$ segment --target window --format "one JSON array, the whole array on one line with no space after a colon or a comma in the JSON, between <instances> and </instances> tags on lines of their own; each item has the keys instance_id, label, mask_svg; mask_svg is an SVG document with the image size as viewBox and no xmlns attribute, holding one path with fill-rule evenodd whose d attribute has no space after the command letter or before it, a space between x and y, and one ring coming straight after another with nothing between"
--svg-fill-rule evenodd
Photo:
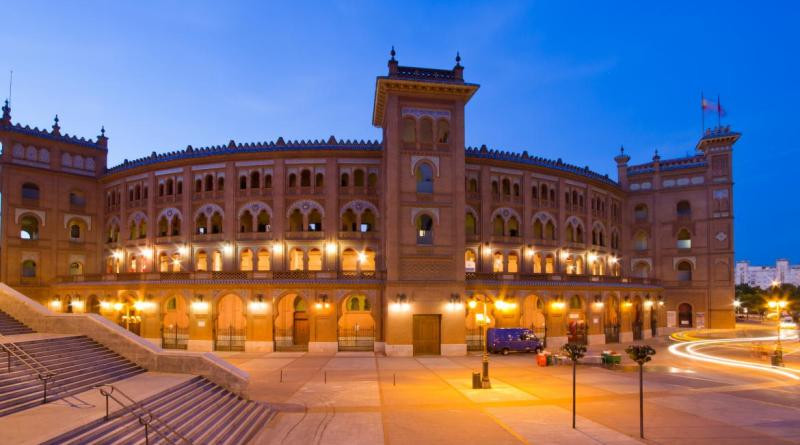
<instances>
[{"instance_id":1,"label":"window","mask_svg":"<svg viewBox=\"0 0 800 445\"><path fill-rule=\"evenodd\" d=\"M633 271L634 277L643 278L648 278L650 274L650 265L645 262L640 262L635 264Z\"/></svg>"},{"instance_id":2,"label":"window","mask_svg":"<svg viewBox=\"0 0 800 445\"><path fill-rule=\"evenodd\" d=\"M299 209L295 209L290 215L289 220L289 232L298 232L303 231L303 216Z\"/></svg>"},{"instance_id":3,"label":"window","mask_svg":"<svg viewBox=\"0 0 800 445\"><path fill-rule=\"evenodd\" d=\"M682 261L678 263L676 268L677 272L677 277L678 281L684 282L688 282L692 280L692 266L690 262L686 261Z\"/></svg>"},{"instance_id":4,"label":"window","mask_svg":"<svg viewBox=\"0 0 800 445\"><path fill-rule=\"evenodd\" d=\"M208 258L206 252L201 250L197 252L196 258L195 269L197 271L208 271L208 262L207 264Z\"/></svg>"},{"instance_id":5,"label":"window","mask_svg":"<svg viewBox=\"0 0 800 445\"><path fill-rule=\"evenodd\" d=\"M245 190L247 187L247 177L243 175L244 176L240 176L239 182L239 186L240 190Z\"/></svg>"},{"instance_id":6,"label":"window","mask_svg":"<svg viewBox=\"0 0 800 445\"><path fill-rule=\"evenodd\" d=\"M360 169L356 169L354 173L354 185L357 187L363 187L364 185L365 176L364 175L364 171Z\"/></svg>"},{"instance_id":7,"label":"window","mask_svg":"<svg viewBox=\"0 0 800 445\"><path fill-rule=\"evenodd\" d=\"M174 194L174 183L172 179L168 179L166 183L166 194L171 196L172 195Z\"/></svg>"},{"instance_id":8,"label":"window","mask_svg":"<svg viewBox=\"0 0 800 445\"><path fill-rule=\"evenodd\" d=\"M342 253L342 258L341 267L343 271L356 271L358 266L358 256L355 250L351 248L346 248Z\"/></svg>"},{"instance_id":9,"label":"window","mask_svg":"<svg viewBox=\"0 0 800 445\"><path fill-rule=\"evenodd\" d=\"M691 204L687 201L681 201L677 203L676 208L677 216L680 218L687 218L691 217Z\"/></svg>"},{"instance_id":10,"label":"window","mask_svg":"<svg viewBox=\"0 0 800 445\"><path fill-rule=\"evenodd\" d=\"M408 143L412 143L416 142L416 123L414 119L408 117L403 119L402 126L402 138L403 142Z\"/></svg>"},{"instance_id":11,"label":"window","mask_svg":"<svg viewBox=\"0 0 800 445\"><path fill-rule=\"evenodd\" d=\"M207 234L208 232L208 220L205 214L201 214L197 217L196 222L196 233L199 234Z\"/></svg>"},{"instance_id":12,"label":"window","mask_svg":"<svg viewBox=\"0 0 800 445\"><path fill-rule=\"evenodd\" d=\"M340 186L343 187L349 187L349 177L348 173L342 173L340 179Z\"/></svg>"},{"instance_id":13,"label":"window","mask_svg":"<svg viewBox=\"0 0 800 445\"><path fill-rule=\"evenodd\" d=\"M197 179L195 182L195 192L197 193L201 193L203 189L203 183L201 179Z\"/></svg>"},{"instance_id":14,"label":"window","mask_svg":"<svg viewBox=\"0 0 800 445\"><path fill-rule=\"evenodd\" d=\"M168 256L165 252L161 252L159 255L159 272L169 272L169 260Z\"/></svg>"},{"instance_id":15,"label":"window","mask_svg":"<svg viewBox=\"0 0 800 445\"><path fill-rule=\"evenodd\" d=\"M32 278L37 276L37 267L36 263L32 260L26 260L22 262L21 273L22 278Z\"/></svg>"},{"instance_id":16,"label":"window","mask_svg":"<svg viewBox=\"0 0 800 445\"><path fill-rule=\"evenodd\" d=\"M542 258L543 260L541 253L536 252L533 256L533 273L537 274L542 273Z\"/></svg>"},{"instance_id":17,"label":"window","mask_svg":"<svg viewBox=\"0 0 800 445\"><path fill-rule=\"evenodd\" d=\"M240 233L248 233L253 231L253 219L252 215L249 210L245 210L240 217L239 226L240 224Z\"/></svg>"},{"instance_id":18,"label":"window","mask_svg":"<svg viewBox=\"0 0 800 445\"><path fill-rule=\"evenodd\" d=\"M79 191L72 191L69 195L69 200L70 206L74 207L81 208L85 207L86 200L84 194ZM137 185L137 190L139 188Z\"/></svg>"},{"instance_id":19,"label":"window","mask_svg":"<svg viewBox=\"0 0 800 445\"><path fill-rule=\"evenodd\" d=\"M311 248L308 253L308 270L313 271L322 271L322 253L320 249L316 248Z\"/></svg>"},{"instance_id":20,"label":"window","mask_svg":"<svg viewBox=\"0 0 800 445\"><path fill-rule=\"evenodd\" d=\"M219 250L215 250L212 255L212 271L222 271L223 267L222 254Z\"/></svg>"},{"instance_id":21,"label":"window","mask_svg":"<svg viewBox=\"0 0 800 445\"><path fill-rule=\"evenodd\" d=\"M496 236L502 236L504 235L505 225L503 220L501 216L497 215L493 220L492 226L493 228L493 235Z\"/></svg>"},{"instance_id":22,"label":"window","mask_svg":"<svg viewBox=\"0 0 800 445\"><path fill-rule=\"evenodd\" d=\"M437 141L442 144L445 144L449 142L449 134L450 130L448 121L444 120L445 119L440 119L437 123Z\"/></svg>"},{"instance_id":23,"label":"window","mask_svg":"<svg viewBox=\"0 0 800 445\"><path fill-rule=\"evenodd\" d=\"M171 258L171 272L180 272L181 270L181 258L179 253L174 253Z\"/></svg>"},{"instance_id":24,"label":"window","mask_svg":"<svg viewBox=\"0 0 800 445\"><path fill-rule=\"evenodd\" d=\"M478 183L477 179L473 179L475 178L469 180L467 187L467 191L471 193L477 193L478 191Z\"/></svg>"},{"instance_id":25,"label":"window","mask_svg":"<svg viewBox=\"0 0 800 445\"><path fill-rule=\"evenodd\" d=\"M361 219L360 230L362 232L371 232L376 224L376 220L375 215L370 209L366 209L361 215Z\"/></svg>"},{"instance_id":26,"label":"window","mask_svg":"<svg viewBox=\"0 0 800 445\"><path fill-rule=\"evenodd\" d=\"M517 253L516 252L512 252L508 254L508 258L507 271L509 273L517 273L518 271L519 261L519 257Z\"/></svg>"},{"instance_id":27,"label":"window","mask_svg":"<svg viewBox=\"0 0 800 445\"><path fill-rule=\"evenodd\" d=\"M260 175L258 171L255 171L250 174L250 188L259 188L260 186Z\"/></svg>"},{"instance_id":28,"label":"window","mask_svg":"<svg viewBox=\"0 0 800 445\"><path fill-rule=\"evenodd\" d=\"M250 249L243 249L240 254L240 271L253 271L253 251Z\"/></svg>"},{"instance_id":29,"label":"window","mask_svg":"<svg viewBox=\"0 0 800 445\"><path fill-rule=\"evenodd\" d=\"M324 186L324 175L321 173L317 173L315 176L315 187L319 188Z\"/></svg>"},{"instance_id":30,"label":"window","mask_svg":"<svg viewBox=\"0 0 800 445\"><path fill-rule=\"evenodd\" d=\"M308 214L308 231L313 232L318 232L322 231L322 218L321 214L318 210L314 209Z\"/></svg>"},{"instance_id":31,"label":"window","mask_svg":"<svg viewBox=\"0 0 800 445\"><path fill-rule=\"evenodd\" d=\"M81 226L78 222L71 222L69 228L69 232L70 240L73 241L77 241L82 239L82 235Z\"/></svg>"},{"instance_id":32,"label":"window","mask_svg":"<svg viewBox=\"0 0 800 445\"><path fill-rule=\"evenodd\" d=\"M347 232L356 231L356 213L351 209L347 209L344 213L341 218L341 226L342 224L341 231Z\"/></svg>"},{"instance_id":33,"label":"window","mask_svg":"<svg viewBox=\"0 0 800 445\"><path fill-rule=\"evenodd\" d=\"M640 231L635 234L634 239L634 249L641 251L648 249L648 238L647 233Z\"/></svg>"},{"instance_id":34,"label":"window","mask_svg":"<svg viewBox=\"0 0 800 445\"><path fill-rule=\"evenodd\" d=\"M416 170L416 189L417 193L433 193L433 171L430 165L426 163L420 163Z\"/></svg>"},{"instance_id":35,"label":"window","mask_svg":"<svg viewBox=\"0 0 800 445\"><path fill-rule=\"evenodd\" d=\"M416 217L417 244L425 245L429 245L433 244L433 220L428 214L423 214Z\"/></svg>"},{"instance_id":36,"label":"window","mask_svg":"<svg viewBox=\"0 0 800 445\"><path fill-rule=\"evenodd\" d=\"M301 187L310 187L311 185L311 172L308 170L302 170L301 175Z\"/></svg>"},{"instance_id":37,"label":"window","mask_svg":"<svg viewBox=\"0 0 800 445\"><path fill-rule=\"evenodd\" d=\"M34 200L38 201L40 197L40 192L39 188L36 184L32 183L23 183L21 191L23 199Z\"/></svg>"},{"instance_id":38,"label":"window","mask_svg":"<svg viewBox=\"0 0 800 445\"><path fill-rule=\"evenodd\" d=\"M682 249L691 249L691 235L688 230L684 228L679 231L677 235L677 248Z\"/></svg>"},{"instance_id":39,"label":"window","mask_svg":"<svg viewBox=\"0 0 800 445\"><path fill-rule=\"evenodd\" d=\"M648 217L648 209L647 205L643 204L637 204L634 209L634 218L636 222L642 222L647 221Z\"/></svg>"},{"instance_id":40,"label":"window","mask_svg":"<svg viewBox=\"0 0 800 445\"><path fill-rule=\"evenodd\" d=\"M257 232L270 232L270 216L265 209L259 212L257 219Z\"/></svg>"},{"instance_id":41,"label":"window","mask_svg":"<svg viewBox=\"0 0 800 445\"><path fill-rule=\"evenodd\" d=\"M257 260L257 271L270 271L270 252L266 249L263 248L259 250Z\"/></svg>"},{"instance_id":42,"label":"window","mask_svg":"<svg viewBox=\"0 0 800 445\"><path fill-rule=\"evenodd\" d=\"M161 237L167 236L169 231L168 227L169 225L166 216L162 216L159 220L158 225L158 236Z\"/></svg>"},{"instance_id":43,"label":"window","mask_svg":"<svg viewBox=\"0 0 800 445\"><path fill-rule=\"evenodd\" d=\"M83 264L79 262L74 262L70 264L69 270L69 274L72 275L83 275Z\"/></svg>"},{"instance_id":44,"label":"window","mask_svg":"<svg viewBox=\"0 0 800 445\"><path fill-rule=\"evenodd\" d=\"M543 225L541 221L537 219L538 220L534 221L533 228L533 238L536 239L543 239Z\"/></svg>"},{"instance_id":45,"label":"window","mask_svg":"<svg viewBox=\"0 0 800 445\"><path fill-rule=\"evenodd\" d=\"M467 213L465 220L465 231L467 235L477 235L477 224L475 216L471 213Z\"/></svg>"},{"instance_id":46,"label":"window","mask_svg":"<svg viewBox=\"0 0 800 445\"><path fill-rule=\"evenodd\" d=\"M556 239L555 230L555 226L553 222L549 220L545 226L545 229L544 238L548 240L554 240Z\"/></svg>"},{"instance_id":47,"label":"window","mask_svg":"<svg viewBox=\"0 0 800 445\"><path fill-rule=\"evenodd\" d=\"M465 250L465 272L476 272L476 264L477 260L475 252L469 249Z\"/></svg>"},{"instance_id":48,"label":"window","mask_svg":"<svg viewBox=\"0 0 800 445\"><path fill-rule=\"evenodd\" d=\"M304 251L298 248L291 249L289 256L289 269L292 271L299 271L304 270Z\"/></svg>"},{"instance_id":49,"label":"window","mask_svg":"<svg viewBox=\"0 0 800 445\"><path fill-rule=\"evenodd\" d=\"M271 188L272 186L272 176L271 174L267 174L265 175L264 176L264 188Z\"/></svg>"},{"instance_id":50,"label":"window","mask_svg":"<svg viewBox=\"0 0 800 445\"><path fill-rule=\"evenodd\" d=\"M224 191L224 183L225 181L223 176L219 176L217 180L217 191Z\"/></svg>"},{"instance_id":51,"label":"window","mask_svg":"<svg viewBox=\"0 0 800 445\"><path fill-rule=\"evenodd\" d=\"M509 179L503 179L502 182L502 187L503 195L508 196L511 194L511 190L510 183Z\"/></svg>"},{"instance_id":52,"label":"window","mask_svg":"<svg viewBox=\"0 0 800 445\"><path fill-rule=\"evenodd\" d=\"M582 301L579 295L573 295L570 299L569 304L569 308L572 309L581 309L582 307Z\"/></svg>"},{"instance_id":53,"label":"window","mask_svg":"<svg viewBox=\"0 0 800 445\"><path fill-rule=\"evenodd\" d=\"M367 184L370 189L375 189L377 186L378 179L378 175L375 173L370 173L368 176Z\"/></svg>"},{"instance_id":54,"label":"window","mask_svg":"<svg viewBox=\"0 0 800 445\"><path fill-rule=\"evenodd\" d=\"M217 234L222 232L222 215L218 212L214 212L212 216L210 221L211 227L210 229L212 234Z\"/></svg>"},{"instance_id":55,"label":"window","mask_svg":"<svg viewBox=\"0 0 800 445\"><path fill-rule=\"evenodd\" d=\"M496 273L502 273L504 270L504 263L503 256L501 252L495 252L493 255L492 270Z\"/></svg>"},{"instance_id":56,"label":"window","mask_svg":"<svg viewBox=\"0 0 800 445\"><path fill-rule=\"evenodd\" d=\"M292 173L289 176L288 186L291 188L295 188L297 185L297 178L296 174Z\"/></svg>"},{"instance_id":57,"label":"window","mask_svg":"<svg viewBox=\"0 0 800 445\"><path fill-rule=\"evenodd\" d=\"M39 239L39 222L37 218L31 215L27 215L22 217L20 221L21 229L20 234L20 238L24 240L35 240Z\"/></svg>"},{"instance_id":58,"label":"window","mask_svg":"<svg viewBox=\"0 0 800 445\"><path fill-rule=\"evenodd\" d=\"M548 254L545 259L545 273L550 274L554 273L555 265L555 258L552 254Z\"/></svg>"},{"instance_id":59,"label":"window","mask_svg":"<svg viewBox=\"0 0 800 445\"><path fill-rule=\"evenodd\" d=\"M518 237L519 235L519 224L516 218L515 217L511 217L508 222L508 235L512 237Z\"/></svg>"}]
</instances>

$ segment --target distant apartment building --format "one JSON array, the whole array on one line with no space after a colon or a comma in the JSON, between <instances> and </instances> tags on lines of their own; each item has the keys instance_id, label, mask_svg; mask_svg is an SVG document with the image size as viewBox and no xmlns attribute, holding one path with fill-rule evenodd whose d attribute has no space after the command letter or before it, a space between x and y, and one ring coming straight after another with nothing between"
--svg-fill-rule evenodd
<instances>
[{"instance_id":1,"label":"distant apartment building","mask_svg":"<svg viewBox=\"0 0 800 445\"><path fill-rule=\"evenodd\" d=\"M790 265L788 259L777 259L775 266L752 266L749 261L740 261L736 263L736 274L735 285L746 284L764 289L768 288L773 285L773 282L784 284L800 285L800 265Z\"/></svg>"}]
</instances>

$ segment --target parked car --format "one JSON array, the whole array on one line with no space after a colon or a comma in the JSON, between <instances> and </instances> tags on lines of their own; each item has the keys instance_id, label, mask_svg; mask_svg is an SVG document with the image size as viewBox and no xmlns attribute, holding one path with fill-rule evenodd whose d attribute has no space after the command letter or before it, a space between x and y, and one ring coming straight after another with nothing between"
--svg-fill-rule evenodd
<instances>
[{"instance_id":1,"label":"parked car","mask_svg":"<svg viewBox=\"0 0 800 445\"><path fill-rule=\"evenodd\" d=\"M487 351L494 353L502 353L504 356L511 352L540 352L543 348L543 343L530 329L524 328L490 328L487 332Z\"/></svg>"}]
</instances>

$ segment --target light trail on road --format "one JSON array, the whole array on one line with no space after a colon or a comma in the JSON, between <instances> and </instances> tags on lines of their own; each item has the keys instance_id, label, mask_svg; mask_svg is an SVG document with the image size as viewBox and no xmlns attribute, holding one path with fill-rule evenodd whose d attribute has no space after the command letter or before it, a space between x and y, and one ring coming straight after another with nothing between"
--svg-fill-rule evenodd
<instances>
[{"instance_id":1,"label":"light trail on road","mask_svg":"<svg viewBox=\"0 0 800 445\"><path fill-rule=\"evenodd\" d=\"M685 341L671 345L668 349L672 354L689 359L726 366L756 370L770 373L796 380L800 380L800 370L796 370L791 368L783 368L721 357L699 352L700 349L713 346L717 346L732 343L744 343L776 341L778 336L772 336L770 337L742 338L736 338L705 340L699 340ZM788 340L797 339L797 335L786 336L782 335L780 340ZM672 337L677 339L681 337Z\"/></svg>"}]
</instances>

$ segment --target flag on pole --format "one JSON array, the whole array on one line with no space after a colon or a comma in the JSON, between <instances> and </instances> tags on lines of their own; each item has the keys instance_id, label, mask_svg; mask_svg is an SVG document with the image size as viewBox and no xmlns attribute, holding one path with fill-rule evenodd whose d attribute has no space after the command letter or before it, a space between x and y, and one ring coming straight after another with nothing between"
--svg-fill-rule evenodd
<instances>
[{"instance_id":1,"label":"flag on pole","mask_svg":"<svg viewBox=\"0 0 800 445\"><path fill-rule=\"evenodd\" d=\"M701 97L701 107L703 111L716 111L717 109L717 104L715 104L707 99L703 97L702 99Z\"/></svg>"}]
</instances>

